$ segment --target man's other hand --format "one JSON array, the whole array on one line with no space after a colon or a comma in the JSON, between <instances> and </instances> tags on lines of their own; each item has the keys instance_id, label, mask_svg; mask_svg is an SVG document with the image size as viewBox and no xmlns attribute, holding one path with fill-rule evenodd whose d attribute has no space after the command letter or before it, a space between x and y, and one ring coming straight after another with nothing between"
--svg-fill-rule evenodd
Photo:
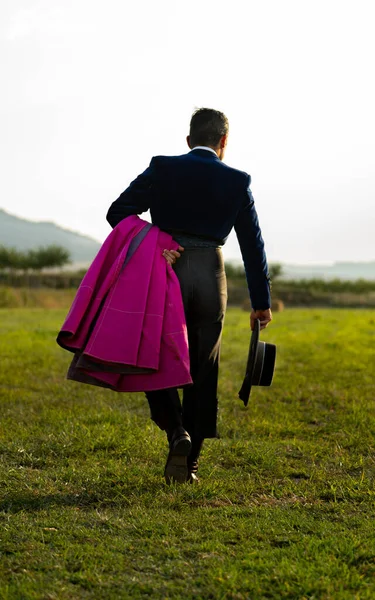
<instances>
[{"instance_id":1,"label":"man's other hand","mask_svg":"<svg viewBox=\"0 0 375 600\"><path fill-rule=\"evenodd\" d=\"M179 246L178 251L174 250L170 250L164 249L163 254L164 258L167 260L168 264L173 265L176 261L181 256L180 252L184 251L184 248L181 246Z\"/></svg>"},{"instance_id":2,"label":"man's other hand","mask_svg":"<svg viewBox=\"0 0 375 600\"><path fill-rule=\"evenodd\" d=\"M261 330L267 327L268 323L272 320L272 314L271 309L268 309L264 310L253 310L250 315L250 320L251 330L254 330L255 322L256 318L260 320L260 328Z\"/></svg>"}]
</instances>

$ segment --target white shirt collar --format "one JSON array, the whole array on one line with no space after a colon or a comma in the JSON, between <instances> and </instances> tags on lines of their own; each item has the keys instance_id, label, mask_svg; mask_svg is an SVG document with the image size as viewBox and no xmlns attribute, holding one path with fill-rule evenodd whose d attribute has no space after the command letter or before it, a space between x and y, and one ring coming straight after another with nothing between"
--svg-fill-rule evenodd
<instances>
[{"instance_id":1,"label":"white shirt collar","mask_svg":"<svg viewBox=\"0 0 375 600\"><path fill-rule=\"evenodd\" d=\"M212 148L205 146L194 146L196 147L192 148L192 152L194 150L206 150L211 152L215 154L216 158L218 156L216 152Z\"/></svg>"}]
</instances>

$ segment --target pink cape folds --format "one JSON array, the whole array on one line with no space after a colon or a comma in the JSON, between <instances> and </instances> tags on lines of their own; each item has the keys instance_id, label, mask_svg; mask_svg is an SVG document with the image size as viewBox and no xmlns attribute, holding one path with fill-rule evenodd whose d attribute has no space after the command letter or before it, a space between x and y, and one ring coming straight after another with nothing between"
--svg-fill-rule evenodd
<instances>
[{"instance_id":1,"label":"pink cape folds","mask_svg":"<svg viewBox=\"0 0 375 600\"><path fill-rule=\"evenodd\" d=\"M136 216L130 216L119 223L106 239L81 283L69 312L57 338L57 343L62 347L75 353L68 372L68 379L110 388L117 391L128 392L148 391L183 386L191 383L188 342L184 311L179 283L176 275L162 254L164 248L177 249L177 245L170 236Z\"/></svg>"}]
</instances>

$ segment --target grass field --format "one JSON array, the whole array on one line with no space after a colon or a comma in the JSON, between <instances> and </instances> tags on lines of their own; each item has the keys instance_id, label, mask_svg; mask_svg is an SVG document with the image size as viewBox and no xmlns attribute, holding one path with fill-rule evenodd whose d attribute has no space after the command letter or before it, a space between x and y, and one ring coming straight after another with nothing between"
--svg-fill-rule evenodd
<instances>
[{"instance_id":1,"label":"grass field","mask_svg":"<svg viewBox=\"0 0 375 600\"><path fill-rule=\"evenodd\" d=\"M236 309L227 312L220 384L220 440L207 440L202 456L199 485L165 486L162 476L167 449L164 435L149 420L147 404L141 395L122 395L64 380L70 356L53 341L65 315L65 310L0 310L0 398L1 402L0 475L0 598L13 600L122 599L331 599L375 599L375 442L375 311L291 310L278 314L261 338L278 344L277 372L271 389L254 389L247 410L237 398L246 360L248 341L248 315Z\"/></svg>"}]
</instances>

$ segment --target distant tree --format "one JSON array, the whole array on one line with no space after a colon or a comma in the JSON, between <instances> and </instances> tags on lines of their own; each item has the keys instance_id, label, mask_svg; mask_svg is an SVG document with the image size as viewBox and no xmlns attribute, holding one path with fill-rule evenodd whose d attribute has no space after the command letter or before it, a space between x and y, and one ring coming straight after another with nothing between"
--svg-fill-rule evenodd
<instances>
[{"instance_id":1,"label":"distant tree","mask_svg":"<svg viewBox=\"0 0 375 600\"><path fill-rule=\"evenodd\" d=\"M31 270L42 270L43 268L62 267L70 262L70 255L69 251L62 247L57 245L52 245L44 247L40 247L37 249L28 251L28 258Z\"/></svg>"},{"instance_id":2,"label":"distant tree","mask_svg":"<svg viewBox=\"0 0 375 600\"><path fill-rule=\"evenodd\" d=\"M9 248L4 246L0 246L0 270L13 270L22 269L22 266L24 255L25 254L19 251L14 248Z\"/></svg>"},{"instance_id":3,"label":"distant tree","mask_svg":"<svg viewBox=\"0 0 375 600\"><path fill-rule=\"evenodd\" d=\"M3 246L0 246L0 268L1 270L6 269L10 267L9 254L9 249Z\"/></svg>"},{"instance_id":4,"label":"distant tree","mask_svg":"<svg viewBox=\"0 0 375 600\"><path fill-rule=\"evenodd\" d=\"M238 280L245 279L245 272L243 264L238 264L238 265L231 263L226 263L225 268L228 279L234 279ZM269 264L269 271L270 279L274 282L277 278L281 277L283 273L283 269L281 264L277 263Z\"/></svg>"},{"instance_id":5,"label":"distant tree","mask_svg":"<svg viewBox=\"0 0 375 600\"><path fill-rule=\"evenodd\" d=\"M281 277L283 273L283 269L281 264L277 263L274 263L269 265L269 273L271 281L275 281L276 279Z\"/></svg>"},{"instance_id":6,"label":"distant tree","mask_svg":"<svg viewBox=\"0 0 375 600\"><path fill-rule=\"evenodd\" d=\"M225 263L225 269L228 279L244 279L245 275L244 266L240 264L235 264L228 262L230 263Z\"/></svg>"},{"instance_id":7,"label":"distant tree","mask_svg":"<svg viewBox=\"0 0 375 600\"><path fill-rule=\"evenodd\" d=\"M44 268L61 267L70 262L70 254L65 248L55 245L41 247L24 251L18 251L17 249L0 246L0 269L12 271L19 270L26 272L30 270L39 271Z\"/></svg>"}]
</instances>

